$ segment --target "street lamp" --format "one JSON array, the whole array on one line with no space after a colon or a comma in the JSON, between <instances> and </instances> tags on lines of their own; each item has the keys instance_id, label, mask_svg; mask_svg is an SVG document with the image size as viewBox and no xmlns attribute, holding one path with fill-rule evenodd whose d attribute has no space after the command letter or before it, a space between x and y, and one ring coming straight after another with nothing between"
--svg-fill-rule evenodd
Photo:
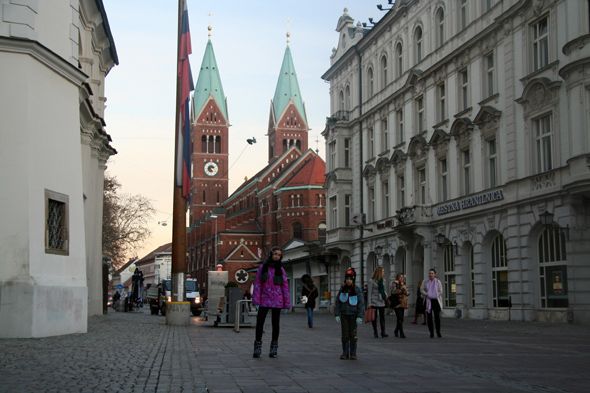
<instances>
[{"instance_id":1,"label":"street lamp","mask_svg":"<svg viewBox=\"0 0 590 393\"><path fill-rule=\"evenodd\" d=\"M375 247L375 252L378 257L380 257L381 256L383 247L380 245L379 245Z\"/></svg>"},{"instance_id":2,"label":"street lamp","mask_svg":"<svg viewBox=\"0 0 590 393\"><path fill-rule=\"evenodd\" d=\"M435 237L436 244L440 247L445 247L445 243L446 237L442 233L438 233ZM456 241L452 244L448 244L447 243L446 248L454 249L455 255L459 255L458 252L458 246L456 242Z\"/></svg>"},{"instance_id":3,"label":"street lamp","mask_svg":"<svg viewBox=\"0 0 590 393\"><path fill-rule=\"evenodd\" d=\"M215 261L214 265L217 265L218 260L217 259L217 224L217 220L218 216L216 215L210 215L210 218L214 218L215 220Z\"/></svg>"},{"instance_id":4,"label":"street lamp","mask_svg":"<svg viewBox=\"0 0 590 393\"><path fill-rule=\"evenodd\" d=\"M377 256L377 261L379 266L382 266L381 256L382 254L383 247L381 245L377 245L375 248L375 253ZM378 262L380 262L381 260L381 263Z\"/></svg>"},{"instance_id":5,"label":"street lamp","mask_svg":"<svg viewBox=\"0 0 590 393\"><path fill-rule=\"evenodd\" d=\"M541 222L544 227L552 230L555 229L553 225L554 215L554 213L551 213L547 211L544 212L539 215ZM557 231L559 234L564 236L565 240L569 240L569 225L568 225L564 228L559 227L558 226Z\"/></svg>"}]
</instances>

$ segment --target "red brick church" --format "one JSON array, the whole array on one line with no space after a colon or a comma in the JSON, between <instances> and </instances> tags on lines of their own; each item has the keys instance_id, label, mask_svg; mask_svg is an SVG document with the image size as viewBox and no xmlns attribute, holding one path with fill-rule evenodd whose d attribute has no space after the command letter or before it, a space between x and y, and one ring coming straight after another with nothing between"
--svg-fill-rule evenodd
<instances>
[{"instance_id":1,"label":"red brick church","mask_svg":"<svg viewBox=\"0 0 590 393\"><path fill-rule=\"evenodd\" d=\"M322 251L326 236L325 165L324 160L308 147L308 123L289 45L287 44L274 96L271 103L268 130L268 164L242 184L232 195L228 195L229 139L230 131L227 105L210 37L209 38L194 91L192 110L192 194L190 202L190 223L187 241L188 255L187 262L189 274L199 279L202 289L206 293L207 271L214 270L217 263L229 272L230 281L244 281L236 276L236 272L256 268L274 245L284 247L284 261L291 283L293 294L297 294L301 275L307 273L317 277L316 283L328 290L328 271L329 257ZM249 289L252 272L241 286ZM293 304L297 303L299 296L295 296Z\"/></svg>"}]
</instances>

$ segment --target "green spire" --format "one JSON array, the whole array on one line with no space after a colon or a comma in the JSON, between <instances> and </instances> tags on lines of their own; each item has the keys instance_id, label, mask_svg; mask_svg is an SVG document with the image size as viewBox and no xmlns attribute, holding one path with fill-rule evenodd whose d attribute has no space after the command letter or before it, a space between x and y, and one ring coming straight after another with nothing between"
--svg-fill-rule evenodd
<instances>
[{"instance_id":1,"label":"green spire","mask_svg":"<svg viewBox=\"0 0 590 393\"><path fill-rule=\"evenodd\" d=\"M226 120L228 120L225 97L211 41L209 38L205 51L194 93L193 102L195 115L197 115L202 109L206 102L212 94L215 101L221 110Z\"/></svg>"},{"instance_id":2,"label":"green spire","mask_svg":"<svg viewBox=\"0 0 590 393\"><path fill-rule=\"evenodd\" d=\"M303 118L303 120L307 125L307 121L303 103L298 83L297 76L293 62L289 46L287 46L284 57L273 101L274 110L276 118L280 117L291 99L293 99L293 101Z\"/></svg>"}]
</instances>

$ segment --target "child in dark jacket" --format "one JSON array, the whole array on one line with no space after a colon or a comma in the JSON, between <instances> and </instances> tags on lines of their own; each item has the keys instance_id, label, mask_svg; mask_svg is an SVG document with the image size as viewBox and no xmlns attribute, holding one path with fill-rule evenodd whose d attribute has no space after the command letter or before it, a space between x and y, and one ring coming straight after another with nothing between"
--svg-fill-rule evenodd
<instances>
[{"instance_id":1,"label":"child in dark jacket","mask_svg":"<svg viewBox=\"0 0 590 393\"><path fill-rule=\"evenodd\" d=\"M361 288L355 284L356 274L354 268L349 268L345 274L345 283L341 288L336 298L335 309L336 321L341 323L342 341L343 352L340 359L349 359L356 360L357 340L357 325L361 324L363 320L364 308L364 298Z\"/></svg>"}]
</instances>

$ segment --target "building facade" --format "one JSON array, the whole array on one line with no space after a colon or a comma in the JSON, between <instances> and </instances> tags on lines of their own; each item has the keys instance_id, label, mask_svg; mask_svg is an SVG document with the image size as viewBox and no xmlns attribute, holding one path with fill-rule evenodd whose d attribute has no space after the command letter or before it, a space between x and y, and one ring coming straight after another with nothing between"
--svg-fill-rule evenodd
<instances>
[{"instance_id":1,"label":"building facade","mask_svg":"<svg viewBox=\"0 0 590 393\"><path fill-rule=\"evenodd\" d=\"M118 59L102 0L58 1L28 1L0 0L0 79L2 102L0 106L0 119L3 141L0 147L0 216L4 224L0 230L0 247L3 251L0 263L0 337L37 337L86 332L88 316L102 314L106 296L103 291L102 218L104 172L108 158L116 152L105 129L104 114L105 105L104 86L105 78Z\"/></svg>"},{"instance_id":2,"label":"building facade","mask_svg":"<svg viewBox=\"0 0 590 393\"><path fill-rule=\"evenodd\" d=\"M188 273L199 280L203 294L207 293L207 272L214 270L219 263L229 274L229 280L238 282L243 289L249 289L256 269L274 245L285 248L283 262L288 274L295 305L299 298L296 291L301 275L311 273L327 285L327 275L324 261L328 258L317 247L324 242L326 229L324 180L325 176L325 163L319 155L308 147L308 131L307 118L289 45L285 51L274 96L270 108L268 134L268 164L228 196L228 154L229 122L227 104L211 41L209 37L192 100L192 139L193 143L192 164L192 196L190 206L190 225L188 229ZM253 138L243 143L257 143Z\"/></svg>"},{"instance_id":3,"label":"building facade","mask_svg":"<svg viewBox=\"0 0 590 393\"><path fill-rule=\"evenodd\" d=\"M332 51L330 68L322 77L330 83L331 115L324 131L327 155L327 248L339 254L340 265L334 277L341 280L348 265L358 268L365 282L377 266L383 266L390 280L397 272L405 272L412 294L433 267L444 284L444 315L468 318L590 323L589 259L590 181L590 10L589 1L447 0L397 0L376 23L356 23L346 10L337 22L338 46Z\"/></svg>"}]
</instances>

